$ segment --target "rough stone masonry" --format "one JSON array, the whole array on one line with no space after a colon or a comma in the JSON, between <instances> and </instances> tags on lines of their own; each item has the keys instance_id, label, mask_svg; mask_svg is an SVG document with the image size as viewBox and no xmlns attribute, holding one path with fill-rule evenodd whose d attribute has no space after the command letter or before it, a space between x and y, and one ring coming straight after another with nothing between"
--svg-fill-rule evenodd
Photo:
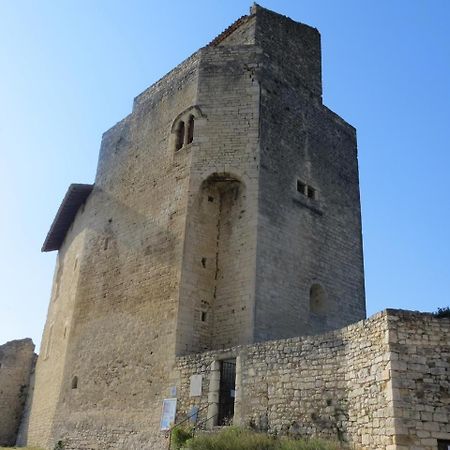
<instances>
[{"instance_id":1,"label":"rough stone masonry","mask_svg":"<svg viewBox=\"0 0 450 450\"><path fill-rule=\"evenodd\" d=\"M179 382L179 418L185 417L193 407L199 407L199 422L205 421L208 427L215 426L214 418L206 407L214 396L215 378L220 372L220 362L235 359L237 367L234 419L239 424L275 434L308 437L318 436L351 444L360 449L437 449L438 441L450 441L450 319L437 318L432 315L407 311L387 310L368 319L338 330L320 335L279 340L186 356L178 358ZM192 395L190 387L193 376L199 376L203 385L200 391Z\"/></svg>"},{"instance_id":2,"label":"rough stone masonry","mask_svg":"<svg viewBox=\"0 0 450 450\"><path fill-rule=\"evenodd\" d=\"M133 100L133 112L103 135L95 184L71 184L43 244L43 251L59 250L51 298L33 385L25 407L17 441L21 445L36 445L51 450L59 441L68 449L164 449L168 444L164 427L192 415L203 428L232 423L272 432L306 436L318 435L335 438L363 449L436 449L449 441L449 321L425 315L388 311L366 321L356 130L322 104L320 35L317 30L255 5L251 11Z\"/></svg>"},{"instance_id":3,"label":"rough stone masonry","mask_svg":"<svg viewBox=\"0 0 450 450\"><path fill-rule=\"evenodd\" d=\"M0 446L7 446L15 444L29 387L30 378L34 367L36 355L34 353L34 346L31 339L25 339L12 341L0 346Z\"/></svg>"}]
</instances>

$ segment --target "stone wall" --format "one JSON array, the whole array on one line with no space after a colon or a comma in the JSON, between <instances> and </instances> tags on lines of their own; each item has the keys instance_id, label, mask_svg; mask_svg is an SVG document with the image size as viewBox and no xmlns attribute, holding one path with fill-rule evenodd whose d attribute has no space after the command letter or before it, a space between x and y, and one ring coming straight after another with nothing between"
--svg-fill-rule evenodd
<instances>
[{"instance_id":1,"label":"stone wall","mask_svg":"<svg viewBox=\"0 0 450 450\"><path fill-rule=\"evenodd\" d=\"M205 116L205 121L199 124L196 148L193 154L190 174L189 201L177 331L177 354L228 347L241 343L253 342L253 306L255 299L256 231L258 195L258 161L257 156L259 113L259 85L251 75L259 55L253 45L206 47L202 52L199 68L198 102Z\"/></svg>"},{"instance_id":2,"label":"stone wall","mask_svg":"<svg viewBox=\"0 0 450 450\"><path fill-rule=\"evenodd\" d=\"M94 189L79 209L59 251L30 412L20 442L50 448L61 438L75 449L87 444L119 447L156 448L165 444L158 431L160 406L177 376L172 372L176 355L319 331L321 322L306 314L305 293L315 269L310 269L313 253L318 251L322 237L308 231L317 224L306 214L305 218L289 198L287 206L282 196L295 179L282 178L286 161L293 168L303 168L304 158L285 159L284 151L296 151L291 145L305 145L297 135L289 138L290 128L282 128L280 134L273 133L281 120L273 115L285 113L280 103L266 94L287 64L303 63L299 80L316 96L320 94L320 42L317 31L255 6L250 16L241 19L209 45L195 53L135 99L132 112L103 135ZM328 279L344 278L345 294L337 299L347 301L351 291L358 304L364 301L360 284L351 285L346 274L355 268L343 257L343 271L327 270ZM328 253L320 253L319 265L324 265L342 250L360 260L359 236L350 243L340 235ZM344 320L330 324L327 329L361 318L363 311L352 306L342 308ZM195 126L192 138L178 147L180 123L188 124L192 114ZM355 183L346 210L356 207L352 217L359 217ZM343 217L342 226L350 234L355 231ZM347 152L356 178L354 153ZM263 34L266 25L271 27L272 40ZM357 264L355 279L359 282L362 268ZM287 222L288 227L278 227L278 218ZM266 213L274 201L276 205L271 214ZM291 264L287 271L281 257Z\"/></svg>"},{"instance_id":3,"label":"stone wall","mask_svg":"<svg viewBox=\"0 0 450 450\"><path fill-rule=\"evenodd\" d=\"M237 358L235 423L274 433L308 437L317 436L340 440L367 450L391 449L402 450L414 448L428 450L437 450L437 439L450 439L448 400L450 335L450 320L414 313L389 310L337 331L317 336L275 341L179 358L178 363L180 375L179 383L178 420L188 415L194 406L200 408L199 421L208 420L208 403L219 400L210 394L210 384L217 382L217 366L222 359ZM195 374L202 375L202 395L190 398L190 377ZM207 425L212 426L215 419L209 419Z\"/></svg>"},{"instance_id":4,"label":"stone wall","mask_svg":"<svg viewBox=\"0 0 450 450\"><path fill-rule=\"evenodd\" d=\"M139 435L133 442L139 448L155 448L158 435L161 401L167 394L166 387L175 356L175 337L178 295L184 237L191 153L195 147L195 143L175 155L172 143L172 125L179 113L196 104L198 55L193 55L176 69L139 96L130 115L103 135L95 186L84 207L80 208L59 252L53 291L43 338L43 347L37 369L34 395L27 436L23 443L51 449L58 440L65 439L78 449L86 442L97 443L103 431L110 445L120 448L126 444L131 449L130 436Z\"/></svg>"},{"instance_id":5,"label":"stone wall","mask_svg":"<svg viewBox=\"0 0 450 450\"><path fill-rule=\"evenodd\" d=\"M260 153L258 243L255 318L255 342L260 341L320 333L339 328L365 318L365 303L358 165L355 129L323 105L321 98L321 61L320 36L317 30L262 9L257 17L256 41L264 50L257 76L261 85L260 108ZM315 308L310 295L314 285L324 291Z\"/></svg>"},{"instance_id":6,"label":"stone wall","mask_svg":"<svg viewBox=\"0 0 450 450\"><path fill-rule=\"evenodd\" d=\"M76 297L81 281L81 271L86 241L86 233L82 226L87 218L82 207L76 217L63 246L60 250L57 258L53 281L53 285L47 315L47 319L42 338L39 358L37 359L36 370L34 378L34 388L31 392L32 398L28 401L30 409L27 413L27 420L22 424L19 439L20 445L32 444L45 445L51 438L51 431L57 407L64 384L70 383L65 377L64 373L70 336L74 330L73 317L75 310Z\"/></svg>"},{"instance_id":7,"label":"stone wall","mask_svg":"<svg viewBox=\"0 0 450 450\"><path fill-rule=\"evenodd\" d=\"M427 427L417 437L412 436L413 423L404 421L397 396L418 402L414 392L431 377L416 378L398 392L392 387L395 355L391 316L402 326L403 321L397 314L380 314L369 320L328 334L255 344L262 341L323 332L341 327L365 317L361 227L355 129L321 104L320 37L316 30L255 6L251 16L242 18L208 46L195 53L135 99L132 113L103 135L94 189L78 212L60 248L29 413L21 429L21 443L51 448L61 439L69 449L111 448L160 449L168 443L159 431L161 404L178 387L181 417L194 405L210 407L218 393L209 387L210 374L217 385L219 359L236 356L239 368L235 421L273 432L337 437L367 448L393 446L401 425L403 440L431 439L435 437ZM189 375L203 373L204 394L199 398L188 398ZM437 421L444 418L445 395L429 398ZM213 351L176 360L182 354L229 347L233 350ZM444 376L442 361L431 361L438 376Z\"/></svg>"},{"instance_id":8,"label":"stone wall","mask_svg":"<svg viewBox=\"0 0 450 450\"><path fill-rule=\"evenodd\" d=\"M25 339L12 341L0 346L0 446L11 446L15 444L20 422L22 417L30 380L30 376L35 364L34 344L31 339Z\"/></svg>"},{"instance_id":9,"label":"stone wall","mask_svg":"<svg viewBox=\"0 0 450 450\"><path fill-rule=\"evenodd\" d=\"M450 318L437 318L429 315L405 312L397 312L388 317L390 334L389 341L390 356L391 362L392 394L394 410L394 424L396 432L395 441L398 445L398 449L404 450L413 448L428 449L436 448L436 439L450 440Z\"/></svg>"}]
</instances>

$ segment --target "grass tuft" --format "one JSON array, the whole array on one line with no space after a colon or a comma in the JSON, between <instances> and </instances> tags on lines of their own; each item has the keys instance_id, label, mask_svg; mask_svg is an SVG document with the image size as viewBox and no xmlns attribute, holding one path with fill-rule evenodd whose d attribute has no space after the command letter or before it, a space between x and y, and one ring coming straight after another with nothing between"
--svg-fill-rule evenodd
<instances>
[{"instance_id":1,"label":"grass tuft","mask_svg":"<svg viewBox=\"0 0 450 450\"><path fill-rule=\"evenodd\" d=\"M278 438L272 437L266 434L238 428L231 427L216 434L206 434L198 436L186 442L186 448L190 450L338 450L343 448L337 443L331 442L319 439L313 439L307 440L301 439L297 440L286 438Z\"/></svg>"},{"instance_id":2,"label":"grass tuft","mask_svg":"<svg viewBox=\"0 0 450 450\"><path fill-rule=\"evenodd\" d=\"M0 447L0 450L11 450L15 449L20 450L42 450L41 448L33 447Z\"/></svg>"}]
</instances>

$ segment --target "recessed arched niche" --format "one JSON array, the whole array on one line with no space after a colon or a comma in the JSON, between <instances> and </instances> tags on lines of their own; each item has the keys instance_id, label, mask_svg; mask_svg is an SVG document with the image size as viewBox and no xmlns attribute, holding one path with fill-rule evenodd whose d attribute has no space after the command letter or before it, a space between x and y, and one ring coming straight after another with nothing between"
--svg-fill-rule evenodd
<instances>
[{"instance_id":1,"label":"recessed arched niche","mask_svg":"<svg viewBox=\"0 0 450 450\"><path fill-rule=\"evenodd\" d=\"M242 246L246 236L245 207L245 185L238 177L230 173L213 173L202 182L192 211L191 220L193 237L192 260L196 262L196 283L194 295L197 303L194 320L195 336L198 336L198 346L200 350L215 349L233 345L240 332L239 327L241 316L247 313L239 294L234 288L237 284L243 270L243 265L240 261L244 253Z\"/></svg>"},{"instance_id":2,"label":"recessed arched niche","mask_svg":"<svg viewBox=\"0 0 450 450\"><path fill-rule=\"evenodd\" d=\"M325 315L327 311L327 295L325 290L322 285L318 283L311 284L309 295L309 300L310 312L314 314L321 315Z\"/></svg>"}]
</instances>

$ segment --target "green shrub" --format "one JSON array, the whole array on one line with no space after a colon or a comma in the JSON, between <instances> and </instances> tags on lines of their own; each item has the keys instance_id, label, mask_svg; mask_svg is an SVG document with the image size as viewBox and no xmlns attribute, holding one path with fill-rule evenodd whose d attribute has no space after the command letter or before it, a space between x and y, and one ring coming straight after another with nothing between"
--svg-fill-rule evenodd
<instances>
[{"instance_id":1,"label":"green shrub","mask_svg":"<svg viewBox=\"0 0 450 450\"><path fill-rule=\"evenodd\" d=\"M339 444L318 439L304 440L296 440L285 438L278 439L269 435L248 430L231 427L218 433L201 435L194 438L186 442L186 447L191 450L337 450L342 448Z\"/></svg>"},{"instance_id":2,"label":"green shrub","mask_svg":"<svg viewBox=\"0 0 450 450\"><path fill-rule=\"evenodd\" d=\"M434 314L436 317L441 318L449 318L450 316L450 307L447 306L447 307L438 308L438 309Z\"/></svg>"},{"instance_id":3,"label":"green shrub","mask_svg":"<svg viewBox=\"0 0 450 450\"><path fill-rule=\"evenodd\" d=\"M200 435L191 440L187 443L187 447L191 450L265 450L276 450L276 440L266 435L232 427L230 427L218 433L204 435Z\"/></svg>"},{"instance_id":4,"label":"green shrub","mask_svg":"<svg viewBox=\"0 0 450 450\"><path fill-rule=\"evenodd\" d=\"M177 427L172 430L171 437L171 445L174 450L178 450L182 448L189 439L193 437L193 433L192 429L188 429L180 427Z\"/></svg>"},{"instance_id":5,"label":"green shrub","mask_svg":"<svg viewBox=\"0 0 450 450\"><path fill-rule=\"evenodd\" d=\"M15 449L20 450L42 450L42 449L34 447L4 447L0 447L0 450L11 450Z\"/></svg>"}]
</instances>

